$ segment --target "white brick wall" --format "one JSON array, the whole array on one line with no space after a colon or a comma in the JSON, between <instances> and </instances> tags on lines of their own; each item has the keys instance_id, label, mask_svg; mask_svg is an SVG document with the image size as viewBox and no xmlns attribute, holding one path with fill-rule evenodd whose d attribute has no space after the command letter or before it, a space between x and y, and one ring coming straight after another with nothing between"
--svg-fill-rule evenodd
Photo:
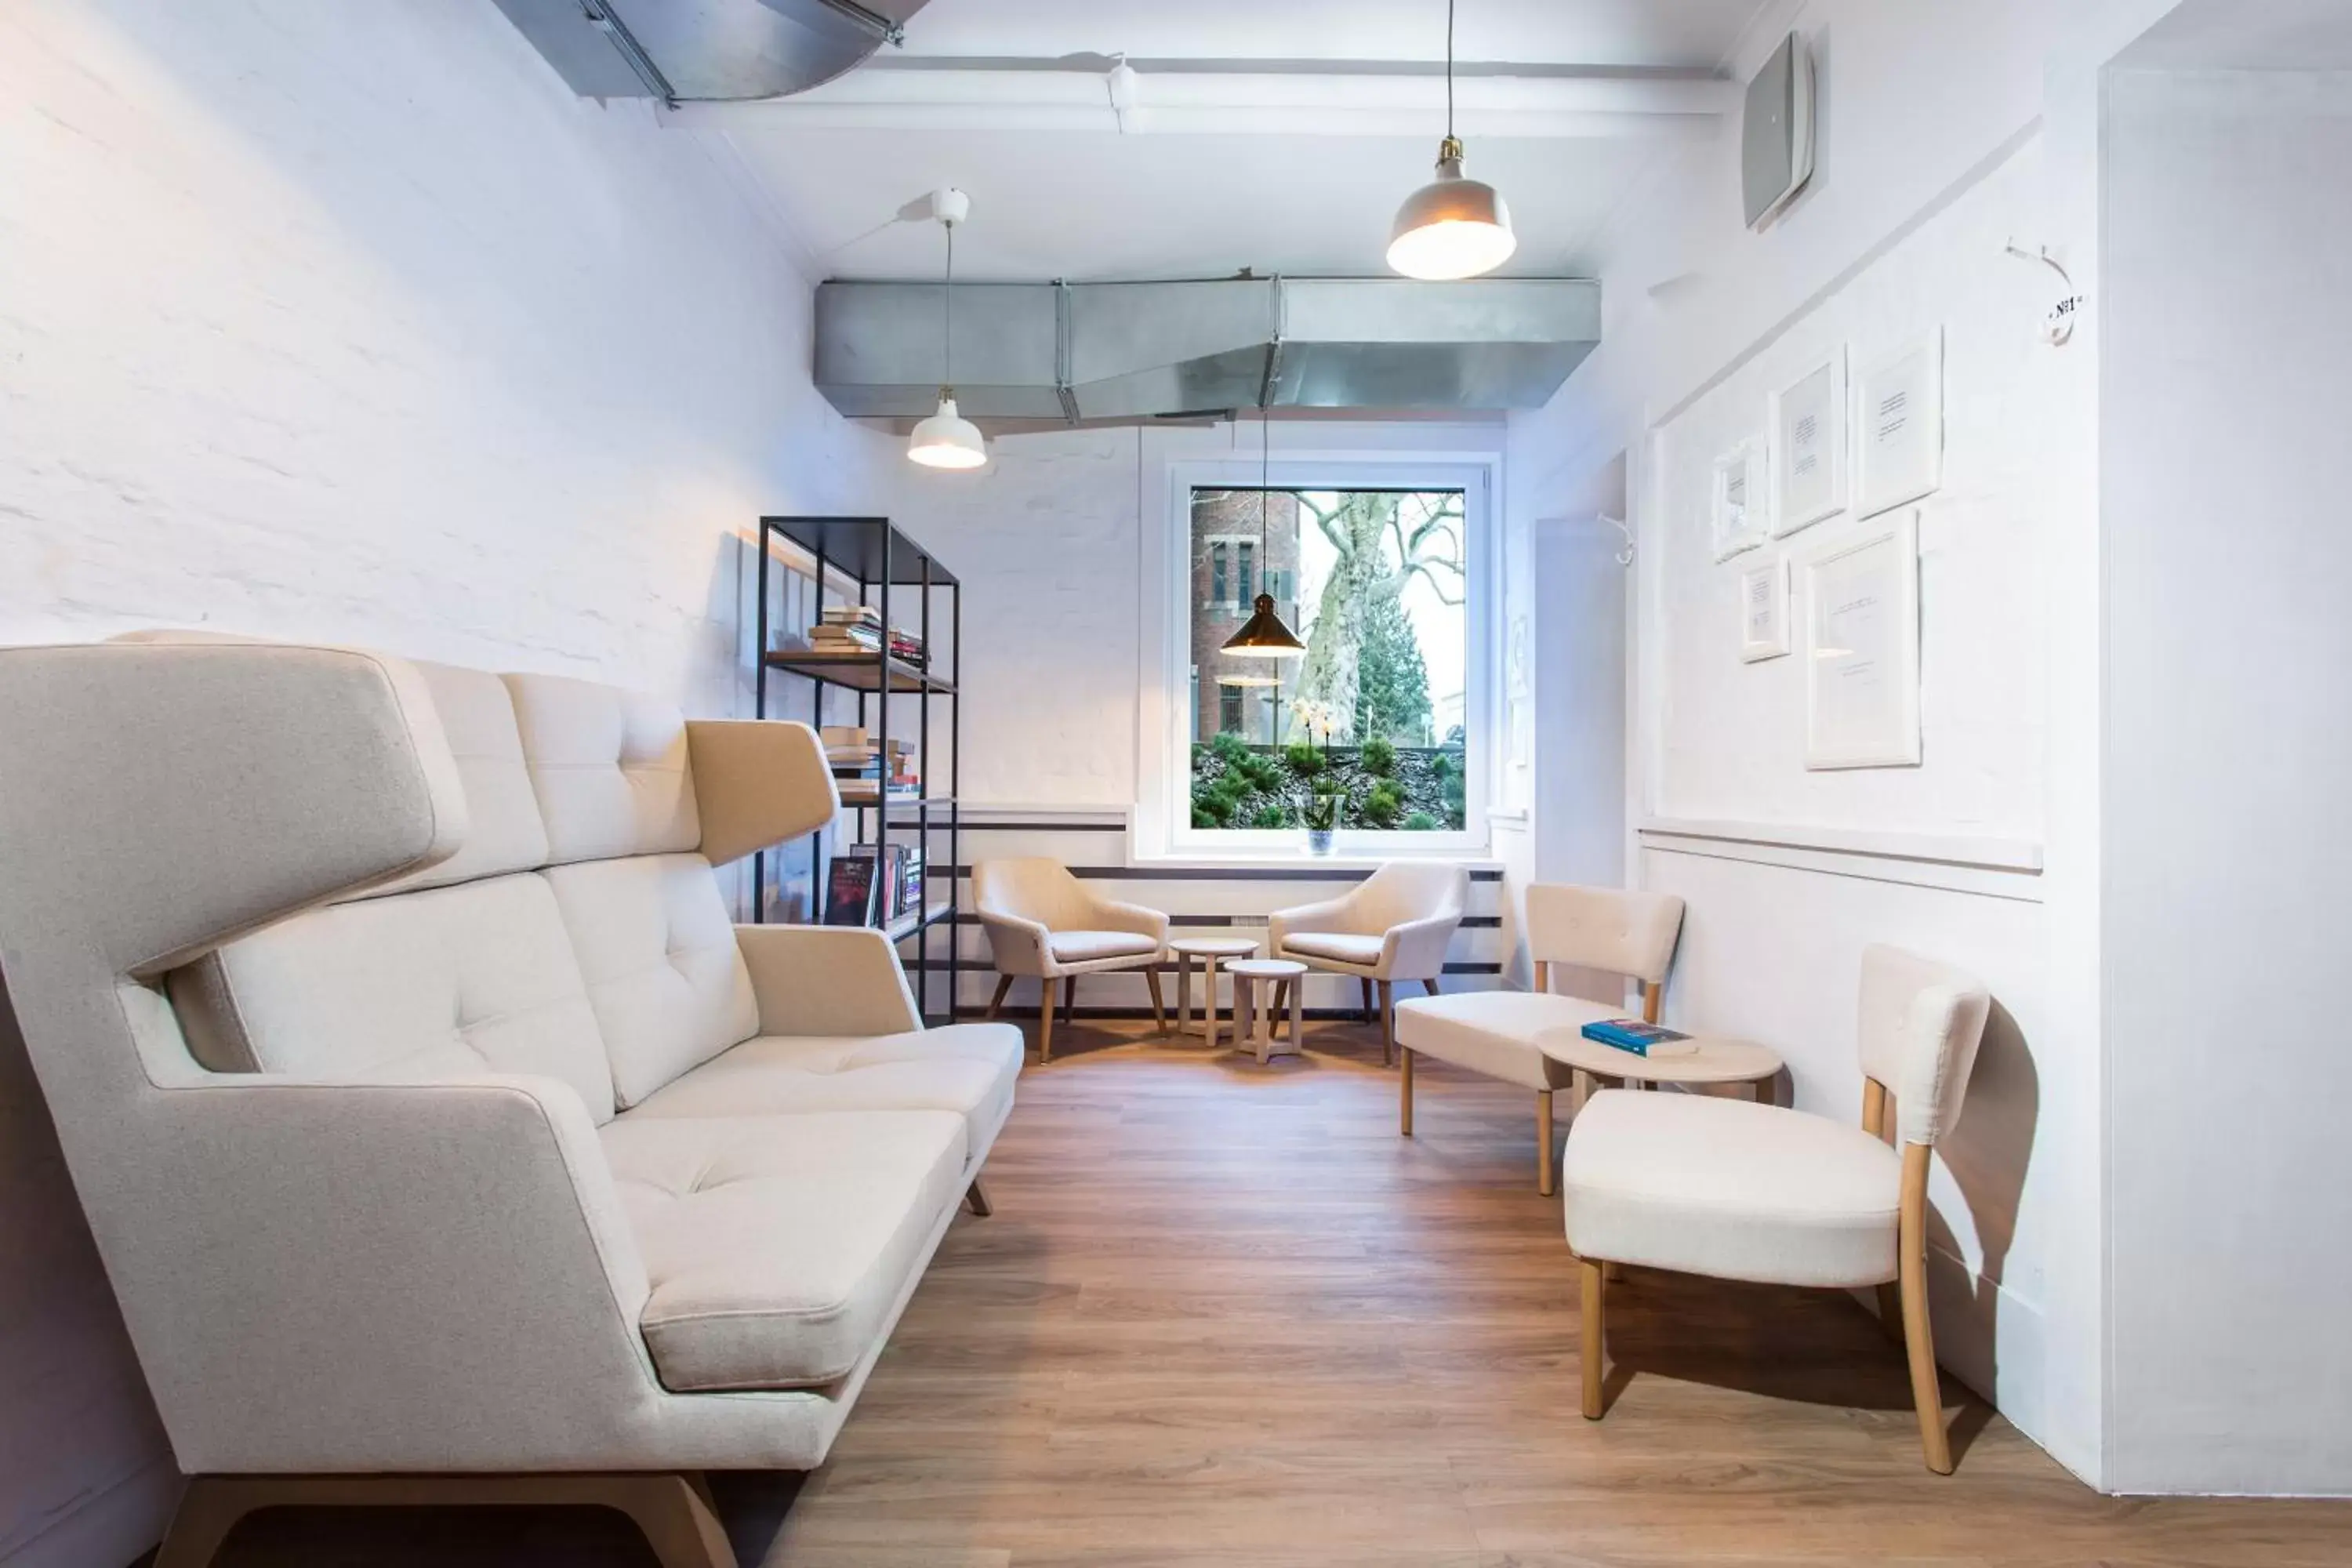
<instances>
[{"instance_id":1,"label":"white brick wall","mask_svg":"<svg viewBox=\"0 0 2352 1568\"><path fill-rule=\"evenodd\" d=\"M646 106L581 103L485 0L321 5L311 0L13 0L0 10L0 642L79 639L161 622L354 641L456 661L593 675L670 691L705 713L737 706L730 668L745 560L737 537L761 511L866 508L890 442L833 416L807 382L809 289L712 150L688 132L656 129ZM111 1568L152 1541L172 1495L171 1468L12 1034L0 1029L0 1563Z\"/></svg>"}]
</instances>

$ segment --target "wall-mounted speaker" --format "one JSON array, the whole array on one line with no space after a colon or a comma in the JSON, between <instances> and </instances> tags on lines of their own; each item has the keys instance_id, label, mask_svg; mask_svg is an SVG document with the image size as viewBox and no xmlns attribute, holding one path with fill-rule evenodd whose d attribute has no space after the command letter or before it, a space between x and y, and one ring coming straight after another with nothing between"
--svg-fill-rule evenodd
<instances>
[{"instance_id":1,"label":"wall-mounted speaker","mask_svg":"<svg viewBox=\"0 0 2352 1568\"><path fill-rule=\"evenodd\" d=\"M1774 51L1747 88L1741 146L1742 185L1746 220L1751 229L1763 226L1803 188L1812 174L1814 153L1814 76L1811 54L1800 35L1792 33Z\"/></svg>"}]
</instances>

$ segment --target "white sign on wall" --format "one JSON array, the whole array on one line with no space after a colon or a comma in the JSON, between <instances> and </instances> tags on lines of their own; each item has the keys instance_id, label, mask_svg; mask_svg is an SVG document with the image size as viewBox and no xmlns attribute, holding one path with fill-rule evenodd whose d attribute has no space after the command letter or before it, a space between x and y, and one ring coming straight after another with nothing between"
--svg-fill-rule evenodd
<instances>
[{"instance_id":1,"label":"white sign on wall","mask_svg":"<svg viewBox=\"0 0 2352 1568\"><path fill-rule=\"evenodd\" d=\"M1787 655L1791 650L1789 615L1788 564L1786 557L1775 553L1773 558L1741 571L1738 581L1742 615L1742 660L1754 662Z\"/></svg>"},{"instance_id":2,"label":"white sign on wall","mask_svg":"<svg viewBox=\"0 0 2352 1568\"><path fill-rule=\"evenodd\" d=\"M1941 487L1943 449L1943 333L1940 328L1875 362L1857 375L1854 399L1858 510L1864 518L1923 498Z\"/></svg>"},{"instance_id":3,"label":"white sign on wall","mask_svg":"<svg viewBox=\"0 0 2352 1568\"><path fill-rule=\"evenodd\" d=\"M1874 521L1859 532L1819 550L1803 564L1807 699L1806 766L1813 770L1918 764L1922 755L1919 711L1919 633L1916 511L1905 511Z\"/></svg>"},{"instance_id":4,"label":"white sign on wall","mask_svg":"<svg viewBox=\"0 0 2352 1568\"><path fill-rule=\"evenodd\" d=\"M1772 534L1777 538L1790 534L1843 510L1846 504L1847 388L1847 353L1842 344L1832 355L1790 386L1771 395L1769 428L1774 447L1770 463L1778 490Z\"/></svg>"}]
</instances>

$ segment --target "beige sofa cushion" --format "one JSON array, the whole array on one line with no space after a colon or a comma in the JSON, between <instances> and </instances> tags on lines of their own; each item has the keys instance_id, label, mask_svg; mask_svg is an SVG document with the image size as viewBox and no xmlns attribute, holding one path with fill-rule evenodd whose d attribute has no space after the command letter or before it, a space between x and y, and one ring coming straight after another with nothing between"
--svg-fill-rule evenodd
<instances>
[{"instance_id":1,"label":"beige sofa cushion","mask_svg":"<svg viewBox=\"0 0 2352 1568\"><path fill-rule=\"evenodd\" d=\"M1287 936L1283 945L1283 955L1302 955L1314 958L1328 959L1361 966L1375 966L1381 958L1385 936L1336 932L1303 932Z\"/></svg>"},{"instance_id":2,"label":"beige sofa cushion","mask_svg":"<svg viewBox=\"0 0 2352 1568\"><path fill-rule=\"evenodd\" d=\"M1131 932L1082 930L1052 931L1047 940L1052 957L1059 963L1080 963L1117 958L1150 956L1159 952L1160 943L1150 935Z\"/></svg>"},{"instance_id":3,"label":"beige sofa cushion","mask_svg":"<svg viewBox=\"0 0 2352 1568\"><path fill-rule=\"evenodd\" d=\"M971 1149L982 1152L992 1142L1011 1109L1024 1047L1016 1026L995 1023L955 1025L919 1032L851 1038L761 1037L744 1041L652 1094L632 1114L636 1117L760 1115L819 1111L919 1109L951 1111L966 1119Z\"/></svg>"},{"instance_id":4,"label":"beige sofa cushion","mask_svg":"<svg viewBox=\"0 0 2352 1568\"><path fill-rule=\"evenodd\" d=\"M541 675L509 675L502 678L512 698L525 759L546 828L551 863L697 849L701 830L690 778L689 744L685 721L677 709L654 698L588 681Z\"/></svg>"},{"instance_id":5,"label":"beige sofa cushion","mask_svg":"<svg viewBox=\"0 0 2352 1568\"><path fill-rule=\"evenodd\" d=\"M1590 1022L1625 1016L1624 1009L1557 994L1494 991L1412 998L1395 1005L1395 1034L1401 1047L1458 1067L1536 1089L1566 1088L1571 1083L1571 1068L1547 1057L1535 1045L1535 1037L1548 1028L1578 1028Z\"/></svg>"},{"instance_id":6,"label":"beige sofa cushion","mask_svg":"<svg viewBox=\"0 0 2352 1568\"><path fill-rule=\"evenodd\" d=\"M568 1083L599 1122L614 1113L613 1085L588 993L551 888L538 875L526 874L317 909L245 938L173 974L169 986L192 1052L212 1070L394 1081L491 1071L545 1075Z\"/></svg>"},{"instance_id":7,"label":"beige sofa cushion","mask_svg":"<svg viewBox=\"0 0 2352 1568\"><path fill-rule=\"evenodd\" d=\"M940 1111L881 1111L816 1116L709 1118L622 1116L601 1131L621 1203L635 1234L651 1289L639 1320L662 1384L676 1391L814 1387L848 1376L883 1331L941 1221L961 1199L968 1145L963 1118Z\"/></svg>"},{"instance_id":8,"label":"beige sofa cushion","mask_svg":"<svg viewBox=\"0 0 2352 1568\"><path fill-rule=\"evenodd\" d=\"M548 839L524 757L513 706L505 682L496 674L417 661L413 664L429 691L457 766L466 799L469 827L459 851L439 865L399 880L370 896L441 887L538 868L547 859Z\"/></svg>"},{"instance_id":9,"label":"beige sofa cushion","mask_svg":"<svg viewBox=\"0 0 2352 1568\"><path fill-rule=\"evenodd\" d=\"M553 889L594 1009L620 1106L633 1106L677 1077L756 1033L759 1016L751 981L709 865L698 854L635 857L551 867L542 874Z\"/></svg>"},{"instance_id":10,"label":"beige sofa cushion","mask_svg":"<svg viewBox=\"0 0 2352 1568\"><path fill-rule=\"evenodd\" d=\"M1881 1283L1895 1278L1901 1158L1894 1149L1854 1127L1790 1110L1692 1094L1609 1090L1595 1095L1576 1117L1564 1152L1561 1178L1567 1239L1579 1256L1727 1279L1805 1286L1846 1287Z\"/></svg>"}]
</instances>

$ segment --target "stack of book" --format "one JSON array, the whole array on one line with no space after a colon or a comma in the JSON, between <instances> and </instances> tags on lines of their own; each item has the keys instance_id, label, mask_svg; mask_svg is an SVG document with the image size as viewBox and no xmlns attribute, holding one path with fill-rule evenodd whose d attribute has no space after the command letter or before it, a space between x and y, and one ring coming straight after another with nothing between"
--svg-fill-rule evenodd
<instances>
[{"instance_id":1,"label":"stack of book","mask_svg":"<svg viewBox=\"0 0 2352 1568\"><path fill-rule=\"evenodd\" d=\"M838 849L828 867L824 916L826 924L861 926L887 925L923 908L925 855L919 847L902 845L857 845Z\"/></svg>"},{"instance_id":2,"label":"stack of book","mask_svg":"<svg viewBox=\"0 0 2352 1568\"><path fill-rule=\"evenodd\" d=\"M807 639L811 652L830 656L870 655L878 652L885 643L885 629L879 611L871 605L851 605L827 607L821 612L819 623L810 628ZM893 657L920 668L927 660L922 639L900 628L890 627L886 636Z\"/></svg>"},{"instance_id":3,"label":"stack of book","mask_svg":"<svg viewBox=\"0 0 2352 1568\"><path fill-rule=\"evenodd\" d=\"M909 797L919 795L921 785L913 747L903 742L890 738L877 743L861 726L827 726L819 731L841 799L845 804L877 804L883 796Z\"/></svg>"}]
</instances>

